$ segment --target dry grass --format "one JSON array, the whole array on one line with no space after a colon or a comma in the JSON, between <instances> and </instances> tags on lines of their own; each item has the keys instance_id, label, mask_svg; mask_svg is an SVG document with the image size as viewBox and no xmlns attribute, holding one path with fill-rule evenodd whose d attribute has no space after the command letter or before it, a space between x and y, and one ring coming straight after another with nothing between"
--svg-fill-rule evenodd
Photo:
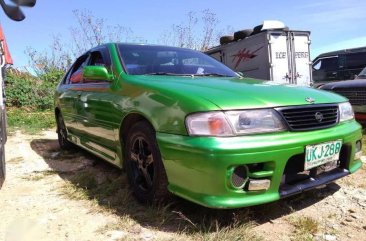
<instances>
[{"instance_id":1,"label":"dry grass","mask_svg":"<svg viewBox=\"0 0 366 241\"><path fill-rule=\"evenodd\" d=\"M91 210L98 212L103 211L118 214L119 218L119 222L109 224L97 231L103 233L113 230L123 230L134 236L136 232L137 227L147 227L153 232L167 232L167 238L159 236L159 240L205 240L209 241L220 240L249 240L253 241L262 240L252 229L255 224L247 220L248 211L234 211L236 212L206 209L202 207L197 210L197 206L192 205L185 202L176 204L175 202L165 203L152 206L147 206L140 204L135 200L128 187L126 175L112 176L108 178L98 185L95 171L87 170L78 173L72 174L61 188L61 193L65 196L73 200L89 200L96 206Z\"/></svg>"},{"instance_id":2,"label":"dry grass","mask_svg":"<svg viewBox=\"0 0 366 241\"><path fill-rule=\"evenodd\" d=\"M43 179L49 176L56 175L57 173L56 171L52 170L47 170L43 171L35 171L30 174L31 175L23 176L22 179L30 181L38 181Z\"/></svg>"},{"instance_id":3,"label":"dry grass","mask_svg":"<svg viewBox=\"0 0 366 241\"><path fill-rule=\"evenodd\" d=\"M211 229L215 231L202 231L197 233L192 236L192 240L213 241L259 241L264 240L253 231L254 224L252 223L238 224L240 223L233 223L232 225L225 227L220 227L219 223L217 221L213 221Z\"/></svg>"},{"instance_id":4,"label":"dry grass","mask_svg":"<svg viewBox=\"0 0 366 241\"><path fill-rule=\"evenodd\" d=\"M294 233L291 238L291 240L296 241L310 241L314 240L314 236L319 230L319 222L314 219L310 217L294 217L289 220L290 224L291 224L295 227Z\"/></svg>"},{"instance_id":5,"label":"dry grass","mask_svg":"<svg viewBox=\"0 0 366 241\"><path fill-rule=\"evenodd\" d=\"M127 176L119 171L103 164L92 165L87 166L81 170L59 173L64 182L59 191L66 198L79 201L85 201L91 212L114 214L118 217L118 222L113 222L98 230L98 232L104 234L114 230L122 230L128 234L124 240L133 237L131 240L138 240L138 235L143 235L143 233L137 234L139 229L148 230L156 235L156 240L206 240L210 241L219 240L254 240L252 241L263 240L260 236L253 231L254 223L250 221L249 209L231 210L214 210L205 208L177 198L172 198L167 202L156 205L150 206L140 204L133 196L129 188ZM56 158L64 159L62 153ZM43 155L48 157L48 153L43 153Z\"/></svg>"},{"instance_id":6,"label":"dry grass","mask_svg":"<svg viewBox=\"0 0 366 241\"><path fill-rule=\"evenodd\" d=\"M89 198L86 190L82 188L76 186L71 183L71 182L68 181L63 184L60 190L62 194L70 199L75 200L88 200Z\"/></svg>"},{"instance_id":7,"label":"dry grass","mask_svg":"<svg viewBox=\"0 0 366 241\"><path fill-rule=\"evenodd\" d=\"M23 157L13 157L15 158L10 158L12 159L5 161L8 163L18 164L22 162L23 161L24 161Z\"/></svg>"}]
</instances>

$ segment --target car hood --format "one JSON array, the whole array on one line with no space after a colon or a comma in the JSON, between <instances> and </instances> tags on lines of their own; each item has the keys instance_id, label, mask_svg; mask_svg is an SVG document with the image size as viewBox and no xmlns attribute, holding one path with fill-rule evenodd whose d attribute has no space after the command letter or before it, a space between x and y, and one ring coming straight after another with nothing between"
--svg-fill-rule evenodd
<instances>
[{"instance_id":1,"label":"car hood","mask_svg":"<svg viewBox=\"0 0 366 241\"><path fill-rule=\"evenodd\" d=\"M366 87L366 79L357 79L353 80L350 80L334 82L328 83L321 86L320 89L328 90L332 90L336 88L351 88Z\"/></svg>"},{"instance_id":2,"label":"car hood","mask_svg":"<svg viewBox=\"0 0 366 241\"><path fill-rule=\"evenodd\" d=\"M276 107L294 105L302 105L311 104L305 99L310 98L315 100L314 104L318 104L335 103L347 101L344 97L329 92L306 87L302 87L286 85L276 85L268 81L262 81L246 78L247 79L216 77L190 77L186 76L182 77L172 76L135 76L133 80L142 84L146 87L152 88L156 91L162 91L166 94L168 93L175 98L179 99L180 96L189 96L193 99L203 99L212 103L219 108L224 110L233 109Z\"/></svg>"}]
</instances>

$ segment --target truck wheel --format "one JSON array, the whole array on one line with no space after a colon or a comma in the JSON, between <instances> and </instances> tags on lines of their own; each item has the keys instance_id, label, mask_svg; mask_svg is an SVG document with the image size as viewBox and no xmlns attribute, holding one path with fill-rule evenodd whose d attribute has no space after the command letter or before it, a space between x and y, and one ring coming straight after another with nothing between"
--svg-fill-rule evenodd
<instances>
[{"instance_id":1,"label":"truck wheel","mask_svg":"<svg viewBox=\"0 0 366 241\"><path fill-rule=\"evenodd\" d=\"M59 114L56 114L57 132L58 136L58 140L60 148L64 150L69 150L71 147L72 149L72 143L67 140L67 130L62 116L61 113L57 113Z\"/></svg>"},{"instance_id":2,"label":"truck wheel","mask_svg":"<svg viewBox=\"0 0 366 241\"><path fill-rule=\"evenodd\" d=\"M149 123L144 121L140 121L133 126L129 132L125 141L125 158L124 158L127 175L133 192L137 199L143 203L150 204L157 203L164 200L168 197L169 193L167 189L168 182L158 146L156 141L155 132Z\"/></svg>"},{"instance_id":3,"label":"truck wheel","mask_svg":"<svg viewBox=\"0 0 366 241\"><path fill-rule=\"evenodd\" d=\"M231 42L234 41L234 37L232 36L224 36L220 37L220 45L226 44Z\"/></svg>"},{"instance_id":4,"label":"truck wheel","mask_svg":"<svg viewBox=\"0 0 366 241\"><path fill-rule=\"evenodd\" d=\"M243 39L251 35L253 31L253 29L244 29L246 30L241 30L234 33L234 38L235 42L237 40Z\"/></svg>"}]
</instances>

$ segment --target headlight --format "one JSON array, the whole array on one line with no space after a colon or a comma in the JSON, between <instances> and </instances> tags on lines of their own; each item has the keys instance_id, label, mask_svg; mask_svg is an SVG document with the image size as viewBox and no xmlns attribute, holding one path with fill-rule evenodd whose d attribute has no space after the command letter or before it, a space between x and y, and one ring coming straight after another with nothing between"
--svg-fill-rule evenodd
<instances>
[{"instance_id":1,"label":"headlight","mask_svg":"<svg viewBox=\"0 0 366 241\"><path fill-rule=\"evenodd\" d=\"M209 112L205 113L198 113L190 115L186 118L186 124L188 131L189 135L206 136L232 136L233 134L232 129L229 124L224 113L222 112Z\"/></svg>"},{"instance_id":2,"label":"headlight","mask_svg":"<svg viewBox=\"0 0 366 241\"><path fill-rule=\"evenodd\" d=\"M349 102L339 103L340 122L349 120L354 118L354 113L351 104Z\"/></svg>"},{"instance_id":3,"label":"headlight","mask_svg":"<svg viewBox=\"0 0 366 241\"><path fill-rule=\"evenodd\" d=\"M269 109L260 109L258 110L228 111L224 112L215 112L199 113L190 115L185 119L189 135L208 136L229 136L250 134L282 131L286 129L280 117L275 110Z\"/></svg>"},{"instance_id":4,"label":"headlight","mask_svg":"<svg viewBox=\"0 0 366 241\"><path fill-rule=\"evenodd\" d=\"M225 112L230 121L231 124L234 129L235 134L247 134L258 133L275 132L282 131L286 129L279 115L275 110L269 109L259 109L257 110L231 111Z\"/></svg>"}]
</instances>

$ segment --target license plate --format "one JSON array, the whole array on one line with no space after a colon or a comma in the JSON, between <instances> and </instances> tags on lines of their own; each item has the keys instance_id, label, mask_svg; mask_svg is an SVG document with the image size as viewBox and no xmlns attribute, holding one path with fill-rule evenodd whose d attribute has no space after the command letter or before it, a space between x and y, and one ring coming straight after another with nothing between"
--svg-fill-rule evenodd
<instances>
[{"instance_id":1,"label":"license plate","mask_svg":"<svg viewBox=\"0 0 366 241\"><path fill-rule=\"evenodd\" d=\"M316 167L329 162L339 160L339 156L342 144L342 140L336 140L338 141L333 141L319 144L315 145L310 145L306 146L304 170L308 170L314 167Z\"/></svg>"}]
</instances>

